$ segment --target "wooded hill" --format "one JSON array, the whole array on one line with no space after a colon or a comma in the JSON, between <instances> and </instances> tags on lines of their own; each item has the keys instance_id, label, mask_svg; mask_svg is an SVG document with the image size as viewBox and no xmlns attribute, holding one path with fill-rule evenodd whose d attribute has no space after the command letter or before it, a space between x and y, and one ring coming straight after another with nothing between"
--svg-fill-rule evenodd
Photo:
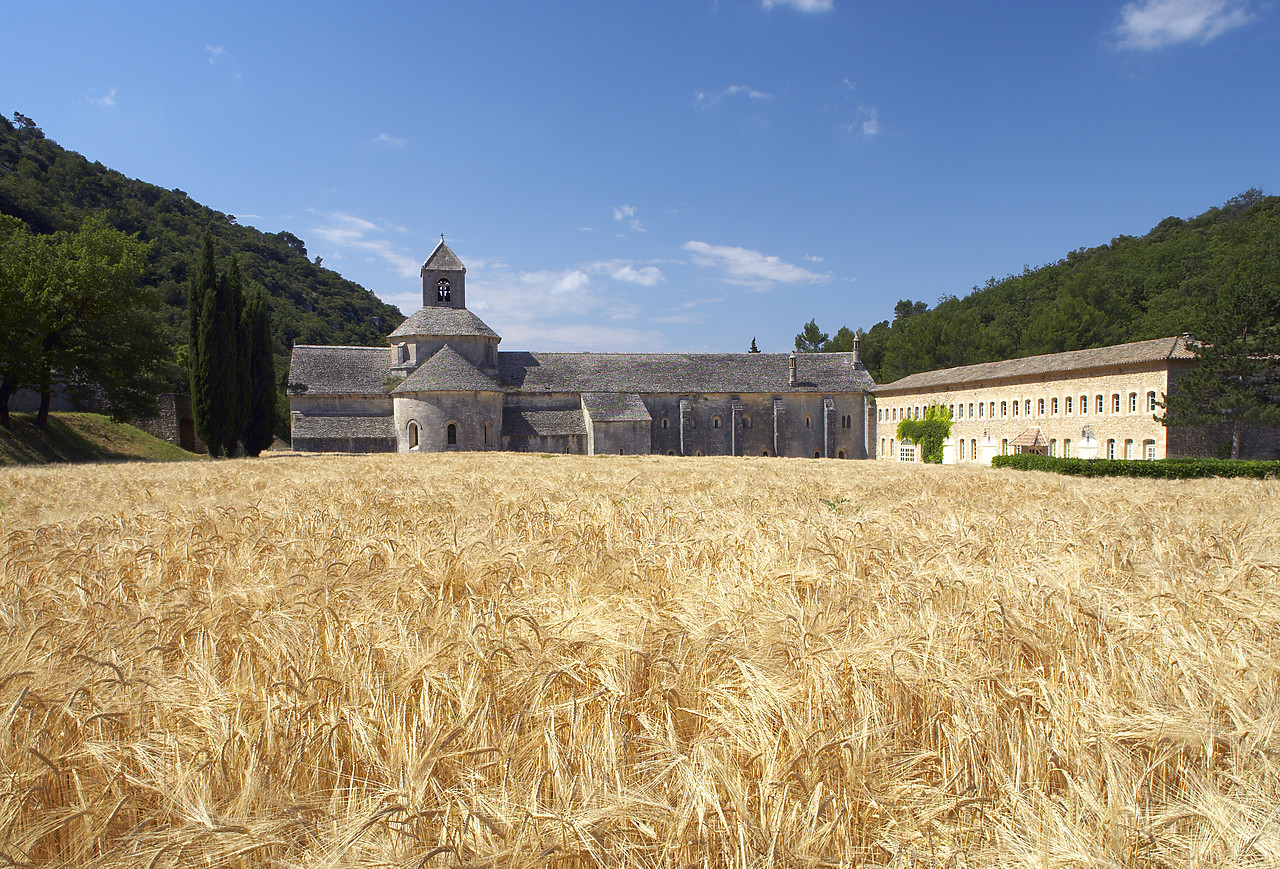
<instances>
[{"instance_id":1,"label":"wooded hill","mask_svg":"<svg viewBox=\"0 0 1280 869\"><path fill-rule=\"evenodd\" d=\"M881 321L863 334L862 355L877 383L887 383L916 372L1033 355L1103 346L1197 331L1203 318L1215 307L1219 289L1230 282L1280 286L1280 199L1252 189L1190 220L1168 217L1142 237L1120 236L1107 245L1073 251L1057 262L975 287L965 297L943 296L932 310L923 302L899 301L893 321Z\"/></svg>"},{"instance_id":2,"label":"wooded hill","mask_svg":"<svg viewBox=\"0 0 1280 869\"><path fill-rule=\"evenodd\" d=\"M0 116L0 212L18 217L37 233L76 229L87 215L103 211L113 227L152 243L142 283L156 288L165 303L164 318L172 346L176 349L187 344L187 313L188 273L196 261L205 229L211 230L220 256L237 253L247 293L260 286L268 298L278 372L284 377L292 343L384 345L386 335L405 318L397 307L381 302L373 293L310 260L303 241L289 232L267 233L237 224L235 217L197 203L181 190L169 190L138 180L130 179L53 142L29 119L15 114L16 124ZM179 378L170 388L186 392L187 384Z\"/></svg>"}]
</instances>

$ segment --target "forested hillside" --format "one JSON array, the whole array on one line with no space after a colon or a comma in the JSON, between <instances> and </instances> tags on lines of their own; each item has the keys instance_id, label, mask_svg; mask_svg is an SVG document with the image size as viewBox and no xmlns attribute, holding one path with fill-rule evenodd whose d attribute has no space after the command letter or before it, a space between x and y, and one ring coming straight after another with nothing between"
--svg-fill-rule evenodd
<instances>
[{"instance_id":1,"label":"forested hillside","mask_svg":"<svg viewBox=\"0 0 1280 869\"><path fill-rule=\"evenodd\" d=\"M220 255L238 254L247 293L260 286L267 295L279 372L283 376L292 343L379 345L404 317L398 309L377 299L370 291L309 260L303 241L288 232L266 233L237 224L235 217L196 203L181 190L170 190L129 178L50 141L29 118L15 114L16 124L0 116L0 213L16 216L38 233L77 229L89 213L104 212L114 227L152 243L142 283L156 288L165 302L164 318L174 351L187 342L187 313L188 273L196 259L205 230L211 229ZM181 380L170 387L185 390Z\"/></svg>"},{"instance_id":2,"label":"forested hillside","mask_svg":"<svg viewBox=\"0 0 1280 869\"><path fill-rule=\"evenodd\" d=\"M944 296L932 310L923 302L899 301L893 322L882 321L864 332L861 353L877 382L886 383L920 371L1061 351L1089 348L1197 331L1203 319L1215 305L1219 289L1229 283L1280 286L1280 198L1251 190L1192 219L1167 218L1142 237L1119 236L1106 245L1070 252L1063 260L975 287L965 297Z\"/></svg>"}]
</instances>

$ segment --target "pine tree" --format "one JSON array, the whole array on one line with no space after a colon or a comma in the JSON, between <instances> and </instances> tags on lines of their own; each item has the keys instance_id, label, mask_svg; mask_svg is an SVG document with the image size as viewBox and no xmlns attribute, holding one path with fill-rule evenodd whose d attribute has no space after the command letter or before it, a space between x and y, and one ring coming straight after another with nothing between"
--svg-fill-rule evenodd
<instances>
[{"instance_id":1,"label":"pine tree","mask_svg":"<svg viewBox=\"0 0 1280 869\"><path fill-rule=\"evenodd\" d=\"M214 245L212 235L206 231L203 241L202 253L196 265L189 292L189 350L190 386L196 434L206 444L211 456L221 455L221 438L216 429L216 386L209 356L216 348L216 342L211 333L215 314L218 278L216 268Z\"/></svg>"},{"instance_id":2,"label":"pine tree","mask_svg":"<svg viewBox=\"0 0 1280 869\"><path fill-rule=\"evenodd\" d=\"M269 316L265 297L256 291L246 303L244 318L248 340L248 407L242 442L246 455L257 456L272 443L277 394L275 368Z\"/></svg>"}]
</instances>

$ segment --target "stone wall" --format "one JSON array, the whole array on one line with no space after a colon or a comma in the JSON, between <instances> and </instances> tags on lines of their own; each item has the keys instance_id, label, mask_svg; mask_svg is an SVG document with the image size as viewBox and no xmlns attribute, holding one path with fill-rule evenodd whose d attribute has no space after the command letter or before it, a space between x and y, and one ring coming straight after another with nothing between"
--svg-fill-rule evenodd
<instances>
[{"instance_id":1,"label":"stone wall","mask_svg":"<svg viewBox=\"0 0 1280 869\"><path fill-rule=\"evenodd\" d=\"M479 451L500 449L502 441L503 395L498 392L469 392L436 392L397 396L394 402L395 427L399 450L403 452ZM417 425L418 444L411 444L410 424ZM450 425L454 426L455 443L450 444L448 434Z\"/></svg>"},{"instance_id":2,"label":"stone wall","mask_svg":"<svg viewBox=\"0 0 1280 869\"><path fill-rule=\"evenodd\" d=\"M733 395L729 394L647 395L642 397L651 417L651 451L656 454L683 455L778 455L791 456L865 458L865 399L862 393L839 393L827 396L816 393L774 395L764 394ZM825 422L829 416L833 419L828 433ZM831 412L827 413L826 398L831 398ZM775 415L775 400L780 411Z\"/></svg>"}]
</instances>

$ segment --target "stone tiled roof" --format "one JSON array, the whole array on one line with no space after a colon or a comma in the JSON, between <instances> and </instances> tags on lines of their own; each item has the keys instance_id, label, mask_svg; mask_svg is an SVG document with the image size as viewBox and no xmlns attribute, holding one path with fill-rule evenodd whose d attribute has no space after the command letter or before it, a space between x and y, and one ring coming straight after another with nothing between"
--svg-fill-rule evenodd
<instances>
[{"instance_id":1,"label":"stone tiled roof","mask_svg":"<svg viewBox=\"0 0 1280 869\"><path fill-rule=\"evenodd\" d=\"M422 266L422 270L455 270L466 271L460 260L447 245L442 238Z\"/></svg>"},{"instance_id":2,"label":"stone tiled roof","mask_svg":"<svg viewBox=\"0 0 1280 869\"><path fill-rule=\"evenodd\" d=\"M501 391L497 384L446 344L392 390L393 394L440 391L482 391L497 392Z\"/></svg>"},{"instance_id":3,"label":"stone tiled roof","mask_svg":"<svg viewBox=\"0 0 1280 869\"><path fill-rule=\"evenodd\" d=\"M352 395L385 394L391 364L390 351L387 347L370 347L295 345L291 357L287 390L292 394Z\"/></svg>"},{"instance_id":4,"label":"stone tiled roof","mask_svg":"<svg viewBox=\"0 0 1280 869\"><path fill-rule=\"evenodd\" d=\"M639 395L622 393L584 393L581 397L582 404L594 422L631 421L651 421L652 417Z\"/></svg>"},{"instance_id":5,"label":"stone tiled roof","mask_svg":"<svg viewBox=\"0 0 1280 869\"><path fill-rule=\"evenodd\" d=\"M645 394L662 393L798 393L863 391L873 389L874 383L863 365L854 365L852 353L802 354L798 357L798 384L789 386L788 355L759 353L715 354L640 354L499 352L499 381L507 390L533 392L607 392Z\"/></svg>"},{"instance_id":6,"label":"stone tiled roof","mask_svg":"<svg viewBox=\"0 0 1280 869\"><path fill-rule=\"evenodd\" d=\"M504 409L502 435L507 436L527 437L532 436L586 435L585 421L581 409L565 410L533 410L508 407Z\"/></svg>"},{"instance_id":7,"label":"stone tiled roof","mask_svg":"<svg viewBox=\"0 0 1280 869\"><path fill-rule=\"evenodd\" d=\"M425 336L480 336L490 338L500 337L478 317L467 308L441 307L422 307L402 323L390 334L390 338Z\"/></svg>"},{"instance_id":8,"label":"stone tiled roof","mask_svg":"<svg viewBox=\"0 0 1280 869\"><path fill-rule=\"evenodd\" d=\"M297 415L293 417L291 422L292 438L342 438L365 439L370 438L385 439L396 438L394 417L388 416Z\"/></svg>"},{"instance_id":9,"label":"stone tiled roof","mask_svg":"<svg viewBox=\"0 0 1280 869\"><path fill-rule=\"evenodd\" d=\"M895 394L900 391L914 391L956 386L984 381L1054 375L1168 360L1189 360L1195 358L1184 337L1169 337L1105 347L1028 357L917 373L877 387L876 393Z\"/></svg>"}]
</instances>

